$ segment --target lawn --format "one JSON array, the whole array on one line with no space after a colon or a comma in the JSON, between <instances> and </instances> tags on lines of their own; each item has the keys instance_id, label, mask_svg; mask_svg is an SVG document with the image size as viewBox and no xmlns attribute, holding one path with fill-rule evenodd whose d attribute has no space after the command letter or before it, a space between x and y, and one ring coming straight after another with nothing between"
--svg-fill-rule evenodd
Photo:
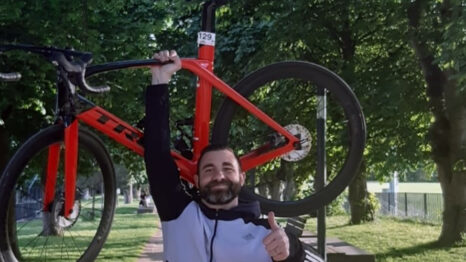
<instances>
[{"instance_id":1,"label":"lawn","mask_svg":"<svg viewBox=\"0 0 466 262\"><path fill-rule=\"evenodd\" d=\"M45 227L43 221L49 221L45 216L32 216L17 220L16 223L19 252L21 253L21 261L76 261L88 247L91 241L94 237L100 220L100 200L98 199L95 210L90 207L95 205L82 200L79 215L76 221L72 219L68 220L63 219L59 222L65 224L71 222L75 222L63 230L62 234L51 234L43 233ZM138 202L131 204L124 204L121 198L118 206L117 206L110 234L101 251L97 261L129 261L134 262L139 257L144 246L152 235L158 230L159 222L155 214L137 214ZM37 210L37 206L34 202L31 206L36 207L33 211ZM18 211L23 210L18 205Z\"/></svg>"},{"instance_id":2,"label":"lawn","mask_svg":"<svg viewBox=\"0 0 466 262\"><path fill-rule=\"evenodd\" d=\"M462 262L466 261L466 242L455 247L447 248L442 248L435 246L434 241L438 238L441 228L439 225L431 225L405 220L400 220L392 218L379 218L374 222L361 225L348 225L349 218L345 216L327 217L327 237L336 237L358 247L375 254L377 262L406 262L436 262L441 261L456 262ZM310 219L307 226L310 231L316 232L316 219Z\"/></svg>"},{"instance_id":3,"label":"lawn","mask_svg":"<svg viewBox=\"0 0 466 262\"><path fill-rule=\"evenodd\" d=\"M123 204L121 200L119 205L116 209L116 213L110 234L105 244L96 261L125 261L132 262L136 261L142 251L144 246L149 239L159 228L159 221L154 214L136 214L138 206L138 202L134 202L133 204Z\"/></svg>"}]
</instances>

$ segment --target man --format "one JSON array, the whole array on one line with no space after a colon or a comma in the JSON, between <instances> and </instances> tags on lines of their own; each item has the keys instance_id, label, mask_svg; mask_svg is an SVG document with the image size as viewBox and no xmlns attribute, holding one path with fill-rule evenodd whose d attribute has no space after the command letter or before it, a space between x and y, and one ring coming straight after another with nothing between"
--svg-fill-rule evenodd
<instances>
[{"instance_id":1,"label":"man","mask_svg":"<svg viewBox=\"0 0 466 262\"><path fill-rule=\"evenodd\" d=\"M268 220L259 219L260 211L258 202L242 202L238 197L239 192L245 181L245 174L241 169L238 159L230 148L210 145L202 152L195 177L196 186L199 190L199 196L189 196L180 182L177 168L170 154L169 125L168 83L175 72L181 68L181 62L175 51L163 51L155 54L154 58L163 62L172 60L172 63L152 68L152 85L148 87L146 94L145 159L151 192L161 219L164 243L164 261L179 262L191 261L198 262L215 261L219 262L266 261L304 261L305 254L302 244L296 237L286 234L276 223L273 212L269 213Z\"/></svg>"}]
</instances>

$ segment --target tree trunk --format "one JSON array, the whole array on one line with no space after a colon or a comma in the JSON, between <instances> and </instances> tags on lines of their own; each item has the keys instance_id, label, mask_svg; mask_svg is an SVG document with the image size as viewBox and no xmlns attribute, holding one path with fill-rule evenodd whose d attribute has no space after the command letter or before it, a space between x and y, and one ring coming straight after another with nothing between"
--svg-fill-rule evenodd
<instances>
[{"instance_id":1,"label":"tree trunk","mask_svg":"<svg viewBox=\"0 0 466 262\"><path fill-rule=\"evenodd\" d=\"M42 232L39 234L42 236L63 236L64 234L64 229L58 226L54 223L54 216L53 212L42 212L42 216L43 226Z\"/></svg>"},{"instance_id":2,"label":"tree trunk","mask_svg":"<svg viewBox=\"0 0 466 262\"><path fill-rule=\"evenodd\" d=\"M358 172L351 182L349 186L349 194L348 199L350 206L351 220L351 224L361 224L365 219L367 211L367 200L366 202L367 194L367 183L365 171L365 161L363 161L360 168Z\"/></svg>"},{"instance_id":3,"label":"tree trunk","mask_svg":"<svg viewBox=\"0 0 466 262\"><path fill-rule=\"evenodd\" d=\"M258 190L259 194L260 195L266 198L269 198L268 188L268 184L262 183L258 186Z\"/></svg>"},{"instance_id":4,"label":"tree trunk","mask_svg":"<svg viewBox=\"0 0 466 262\"><path fill-rule=\"evenodd\" d=\"M130 181L124 191L125 204L129 204L133 202L133 185Z\"/></svg>"},{"instance_id":5,"label":"tree trunk","mask_svg":"<svg viewBox=\"0 0 466 262\"><path fill-rule=\"evenodd\" d=\"M285 187L283 191L283 199L286 201L292 200L295 197L296 193L296 184L294 179L292 178L294 177L289 177L285 183Z\"/></svg>"},{"instance_id":6,"label":"tree trunk","mask_svg":"<svg viewBox=\"0 0 466 262\"><path fill-rule=\"evenodd\" d=\"M449 245L455 242L462 240L466 232L466 105L464 105L465 98L461 97L458 93L459 88L455 82L448 81L445 87L446 116L449 120L447 127L437 127L443 131L449 131L439 134L433 130L434 135L432 143L437 148L444 146L446 142L448 147L448 152L438 151L434 151L439 177L443 193L444 206L442 230L441 234L439 238L439 243L443 245Z\"/></svg>"},{"instance_id":7,"label":"tree trunk","mask_svg":"<svg viewBox=\"0 0 466 262\"><path fill-rule=\"evenodd\" d=\"M142 186L138 186L137 188L136 186L136 190L133 186L133 197L134 195L137 196L139 198L142 192Z\"/></svg>"},{"instance_id":8,"label":"tree trunk","mask_svg":"<svg viewBox=\"0 0 466 262\"><path fill-rule=\"evenodd\" d=\"M408 17L410 28L409 36L414 50L419 60L426 82L430 109L435 118L430 130L429 137L432 148L432 155L436 165L443 194L444 206L442 230L438 240L439 244L449 246L456 242L462 241L466 232L465 226L466 222L466 106L464 102L466 98L461 94L458 83L448 77L448 74L435 63L434 53L427 45L425 39L420 38L423 32L419 32L419 25L425 12L426 1L416 1L411 3L408 12ZM439 18L444 21L449 19L447 11ZM442 4L449 5L448 1ZM448 6L444 6L448 11Z\"/></svg>"},{"instance_id":9,"label":"tree trunk","mask_svg":"<svg viewBox=\"0 0 466 262\"><path fill-rule=\"evenodd\" d=\"M271 194L271 199L276 200L280 200L281 198L282 193L281 180L278 179L274 179L270 185L269 191Z\"/></svg>"},{"instance_id":10,"label":"tree trunk","mask_svg":"<svg viewBox=\"0 0 466 262\"><path fill-rule=\"evenodd\" d=\"M442 230L438 240L441 245L449 246L451 244L462 240L466 230L466 171L461 173L454 174L451 183L441 183L443 193L444 209L442 218L443 218Z\"/></svg>"}]
</instances>

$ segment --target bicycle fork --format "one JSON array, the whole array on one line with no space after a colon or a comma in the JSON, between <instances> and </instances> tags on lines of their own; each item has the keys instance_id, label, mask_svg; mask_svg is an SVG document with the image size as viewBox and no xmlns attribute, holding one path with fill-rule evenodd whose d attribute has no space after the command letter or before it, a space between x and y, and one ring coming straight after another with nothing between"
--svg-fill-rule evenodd
<instances>
[{"instance_id":1,"label":"bicycle fork","mask_svg":"<svg viewBox=\"0 0 466 262\"><path fill-rule=\"evenodd\" d=\"M71 122L72 123L64 128L64 155L65 159L64 170L64 206L63 215L66 219L72 213L75 199L77 170L78 150L78 120L76 119ZM46 171L43 206L43 211L49 211L51 205L55 199L55 189L59 164L61 145L57 143L49 147L48 152L47 166Z\"/></svg>"}]
</instances>

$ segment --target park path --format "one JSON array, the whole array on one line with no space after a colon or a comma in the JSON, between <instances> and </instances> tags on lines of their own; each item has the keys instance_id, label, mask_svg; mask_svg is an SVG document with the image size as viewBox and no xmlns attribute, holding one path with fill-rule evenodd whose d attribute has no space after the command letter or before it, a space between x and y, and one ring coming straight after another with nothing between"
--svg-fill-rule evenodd
<instances>
[{"instance_id":1,"label":"park path","mask_svg":"<svg viewBox=\"0 0 466 262\"><path fill-rule=\"evenodd\" d=\"M162 232L159 219L157 215L157 224L156 228L157 228L156 232L149 240L146 244L137 262L163 262L163 239Z\"/></svg>"}]
</instances>

